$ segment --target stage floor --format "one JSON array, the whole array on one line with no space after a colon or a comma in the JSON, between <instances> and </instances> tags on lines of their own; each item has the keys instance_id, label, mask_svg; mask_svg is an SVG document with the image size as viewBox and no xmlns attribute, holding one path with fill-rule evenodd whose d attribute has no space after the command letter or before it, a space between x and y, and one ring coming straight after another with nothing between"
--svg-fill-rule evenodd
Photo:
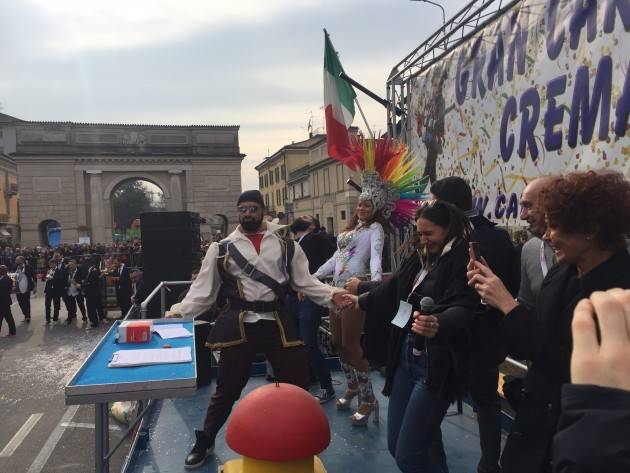
<instances>
[{"instance_id":1,"label":"stage floor","mask_svg":"<svg viewBox=\"0 0 630 473\"><path fill-rule=\"evenodd\" d=\"M158 402L148 424L148 441L144 450L135 449L127 473L173 473L189 471L184 468L184 459L194 442L194 429L200 428L210 396L214 390L214 382L210 385L199 389L195 397L179 399L166 399ZM386 433L388 400L380 395L384 380L383 375L373 371L373 381L381 404L380 413L380 422L377 426L371 422L367 428L352 427L347 420L348 412L338 412L332 400L323 406L328 416L332 437L330 446L320 456L328 473L366 473L397 472L397 468L387 449ZM478 429L474 414L469 406L465 404L463 415L458 415L454 404L443 422L442 429L450 473L470 473L475 471L479 457ZM209 458L204 466L194 471L203 472L216 472L221 464L239 456L225 444L225 426L217 438L215 456ZM268 382L263 377L252 377L246 388L246 393ZM337 390L341 392L342 373L336 371L333 375Z\"/></svg>"}]
</instances>

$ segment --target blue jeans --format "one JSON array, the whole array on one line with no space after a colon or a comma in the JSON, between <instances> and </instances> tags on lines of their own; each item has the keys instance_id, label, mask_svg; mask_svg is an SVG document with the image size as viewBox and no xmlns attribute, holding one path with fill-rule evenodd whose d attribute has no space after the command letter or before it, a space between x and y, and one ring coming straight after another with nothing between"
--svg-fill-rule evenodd
<instances>
[{"instance_id":1,"label":"blue jeans","mask_svg":"<svg viewBox=\"0 0 630 473\"><path fill-rule=\"evenodd\" d=\"M324 357L319 348L317 335L324 309L306 297L302 302L293 296L288 296L288 309L295 315L298 325L300 336L304 342L309 363L318 379L322 389L332 389L332 383L330 371Z\"/></svg>"},{"instance_id":2,"label":"blue jeans","mask_svg":"<svg viewBox=\"0 0 630 473\"><path fill-rule=\"evenodd\" d=\"M400 470L406 473L426 472L431 473L443 473L444 456L441 447L441 437L440 426L450 403L439 399L436 394L430 391L425 384L427 372L427 356L425 352L419 357L412 355L412 344L407 340L403 345L400 356L400 362L395 373L388 409L388 447Z\"/></svg>"}]
</instances>

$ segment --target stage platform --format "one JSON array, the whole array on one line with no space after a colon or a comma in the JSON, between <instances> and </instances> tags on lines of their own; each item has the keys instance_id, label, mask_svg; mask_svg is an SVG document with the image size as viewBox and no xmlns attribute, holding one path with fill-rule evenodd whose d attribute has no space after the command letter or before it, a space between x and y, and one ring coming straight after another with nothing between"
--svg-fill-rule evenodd
<instances>
[{"instance_id":1,"label":"stage platform","mask_svg":"<svg viewBox=\"0 0 630 473\"><path fill-rule=\"evenodd\" d=\"M214 382L210 385L199 389L195 397L188 398L159 400L132 454L125 473L175 473L189 471L184 468L184 459L194 442L194 429L200 428L210 396L214 390ZM386 437L388 400L380 394L384 381L383 375L374 371L373 380L381 404L379 424L370 423L367 428L352 427L347 420L348 412L338 412L332 400L323 406L329 419L332 437L330 446L320 456L328 473L378 473L399 471L388 451ZM455 405L451 406L449 413L442 424L443 436L447 454L450 473L470 473L475 471L479 456L478 429L474 414L468 405L464 404L463 414L457 415ZM194 471L199 472L217 472L220 464L239 456L227 446L224 439L225 426L217 438L215 456L209 458L204 466ZM246 392L267 383L263 375L251 378L246 388ZM337 388L341 393L343 375L338 371L332 374ZM313 386L314 391L319 386Z\"/></svg>"}]
</instances>

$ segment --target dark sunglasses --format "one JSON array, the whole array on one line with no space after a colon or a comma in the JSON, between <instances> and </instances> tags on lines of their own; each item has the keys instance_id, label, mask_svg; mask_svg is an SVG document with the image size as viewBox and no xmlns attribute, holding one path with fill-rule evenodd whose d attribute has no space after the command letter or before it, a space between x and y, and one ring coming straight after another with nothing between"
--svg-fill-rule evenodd
<instances>
[{"instance_id":1,"label":"dark sunglasses","mask_svg":"<svg viewBox=\"0 0 630 473\"><path fill-rule=\"evenodd\" d=\"M260 209L259 207L254 205L255 206L238 206L237 208L238 212L242 214L249 213L257 213Z\"/></svg>"}]
</instances>

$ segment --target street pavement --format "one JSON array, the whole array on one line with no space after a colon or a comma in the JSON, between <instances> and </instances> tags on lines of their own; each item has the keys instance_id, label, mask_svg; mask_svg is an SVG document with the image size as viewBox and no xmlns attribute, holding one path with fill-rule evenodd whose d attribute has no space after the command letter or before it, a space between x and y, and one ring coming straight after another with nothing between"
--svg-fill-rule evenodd
<instances>
[{"instance_id":1,"label":"street pavement","mask_svg":"<svg viewBox=\"0 0 630 473\"><path fill-rule=\"evenodd\" d=\"M46 325L43 294L39 293L31 299L32 319L30 324L25 323L17 302L13 304L12 311L17 327L17 336L5 337L8 332L8 325L4 321L0 335L0 473L86 473L94 471L94 409L93 405L65 406L64 386L112 324L102 322L97 329L87 330L87 324L81 322L81 313L71 325L65 325L66 313L63 303L59 323ZM120 472L129 448L129 439L125 441L110 460L110 472ZM110 416L110 447L116 444L127 426L119 426ZM120 317L120 312L110 311L109 316Z\"/></svg>"}]
</instances>

